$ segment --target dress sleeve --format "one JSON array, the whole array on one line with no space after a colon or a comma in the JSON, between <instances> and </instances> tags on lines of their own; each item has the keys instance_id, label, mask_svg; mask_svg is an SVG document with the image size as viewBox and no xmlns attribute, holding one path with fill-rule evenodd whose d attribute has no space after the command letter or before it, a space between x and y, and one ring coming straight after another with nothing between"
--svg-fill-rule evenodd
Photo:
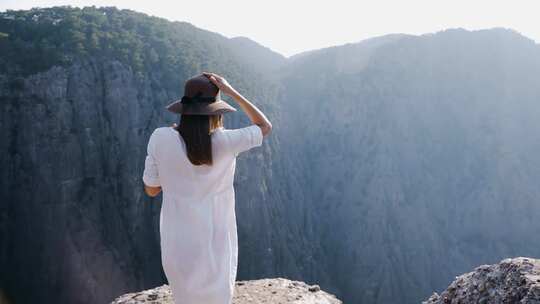
<instances>
[{"instance_id":1,"label":"dress sleeve","mask_svg":"<svg viewBox=\"0 0 540 304\"><path fill-rule=\"evenodd\" d=\"M147 153L145 161L145 165L142 179L143 179L144 184L148 186L155 187L161 186L158 169L156 155L155 150L156 152L156 134L155 129L149 139L147 149Z\"/></svg>"},{"instance_id":2,"label":"dress sleeve","mask_svg":"<svg viewBox=\"0 0 540 304\"><path fill-rule=\"evenodd\" d=\"M227 136L229 143L229 148L236 156L240 153L262 145L263 137L262 131L260 127L254 124L249 126L241 128L235 129L231 129L227 130Z\"/></svg>"}]
</instances>

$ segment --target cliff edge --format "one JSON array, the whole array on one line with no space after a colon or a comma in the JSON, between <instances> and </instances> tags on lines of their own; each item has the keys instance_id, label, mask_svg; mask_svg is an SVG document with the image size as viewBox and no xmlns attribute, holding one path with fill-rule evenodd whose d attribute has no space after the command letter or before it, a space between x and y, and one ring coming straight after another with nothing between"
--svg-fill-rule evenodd
<instances>
[{"instance_id":1,"label":"cliff edge","mask_svg":"<svg viewBox=\"0 0 540 304\"><path fill-rule=\"evenodd\" d=\"M332 295L321 290L318 285L309 285L300 281L293 281L282 278L275 278L271 279L266 279L243 281L236 281L235 292L233 299L233 304L262 303L280 303L284 304L288 303L303 304L341 304L342 302ZM168 285L163 285L156 288L134 293L128 293L117 298L110 304L131 304L148 303L173 304L173 300L171 292Z\"/></svg>"},{"instance_id":2,"label":"cliff edge","mask_svg":"<svg viewBox=\"0 0 540 304\"><path fill-rule=\"evenodd\" d=\"M428 300L423 302L423 304L443 304L466 303L507 303L536 304L540 303L540 260L531 258L518 257L518 258L503 259L500 263L492 265L483 265L478 267L473 271L457 277L445 291L440 294L434 293Z\"/></svg>"}]
</instances>

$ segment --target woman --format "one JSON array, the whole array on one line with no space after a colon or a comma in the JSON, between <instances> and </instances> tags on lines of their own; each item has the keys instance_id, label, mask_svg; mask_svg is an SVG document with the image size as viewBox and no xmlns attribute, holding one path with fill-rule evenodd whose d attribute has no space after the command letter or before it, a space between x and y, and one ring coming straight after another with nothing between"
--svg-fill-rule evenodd
<instances>
[{"instance_id":1,"label":"woman","mask_svg":"<svg viewBox=\"0 0 540 304\"><path fill-rule=\"evenodd\" d=\"M235 195L233 186L236 158L240 153L261 145L263 138L271 132L272 125L262 112L233 88L223 77L213 73L203 73L186 81L183 98L167 106L168 110L181 115L178 126L155 128L149 139L143 177L146 193L153 197L163 191L163 202L160 217L160 238L162 264L176 304L231 304L236 277L238 250L235 209ZM251 120L252 125L237 129L224 129L222 115L237 110L220 98L220 91L234 99Z\"/></svg>"}]
</instances>

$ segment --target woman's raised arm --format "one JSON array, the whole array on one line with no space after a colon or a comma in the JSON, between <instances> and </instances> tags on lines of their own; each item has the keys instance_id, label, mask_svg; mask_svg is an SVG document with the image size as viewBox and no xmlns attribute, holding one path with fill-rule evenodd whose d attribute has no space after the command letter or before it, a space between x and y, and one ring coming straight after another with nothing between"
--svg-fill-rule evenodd
<instances>
[{"instance_id":1,"label":"woman's raised arm","mask_svg":"<svg viewBox=\"0 0 540 304\"><path fill-rule=\"evenodd\" d=\"M214 73L204 72L202 73L207 77L225 94L231 97L239 104L242 109L250 119L252 123L260 127L263 135L264 136L268 135L272 129L272 125L262 111L261 111L253 104L238 92L228 83L226 79Z\"/></svg>"}]
</instances>

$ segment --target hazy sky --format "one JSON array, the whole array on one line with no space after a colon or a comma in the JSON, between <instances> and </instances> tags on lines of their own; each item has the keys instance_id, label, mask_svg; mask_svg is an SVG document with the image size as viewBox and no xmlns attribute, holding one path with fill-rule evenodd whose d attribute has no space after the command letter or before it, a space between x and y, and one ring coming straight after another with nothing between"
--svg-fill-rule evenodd
<instances>
[{"instance_id":1,"label":"hazy sky","mask_svg":"<svg viewBox=\"0 0 540 304\"><path fill-rule=\"evenodd\" d=\"M392 33L423 34L449 28L461 27L472 30L485 28L502 27L511 28L540 43L540 0L518 0L510 1L490 0L454 0L450 1L424 0L392 1L384 0L361 1L349 0L316 1L300 0L271 0L267 1L247 0L225 0L221 1L209 0L174 1L156 0L111 0L107 1L77 0L0 0L0 10L13 9L27 9L33 7L45 7L59 5L86 6L115 6L121 8L127 8L172 20L187 21L198 27L219 33L228 37L246 36L278 52L287 56L303 51L358 41L371 37Z\"/></svg>"}]
</instances>

